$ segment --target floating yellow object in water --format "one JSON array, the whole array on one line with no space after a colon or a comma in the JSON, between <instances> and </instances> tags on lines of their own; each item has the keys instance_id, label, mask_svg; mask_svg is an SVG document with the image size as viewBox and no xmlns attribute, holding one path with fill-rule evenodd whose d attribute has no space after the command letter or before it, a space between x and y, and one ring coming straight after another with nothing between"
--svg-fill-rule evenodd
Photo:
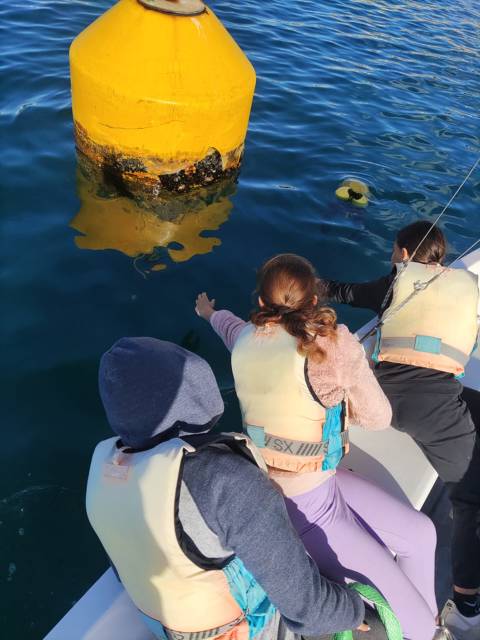
<instances>
[{"instance_id":1,"label":"floating yellow object in water","mask_svg":"<svg viewBox=\"0 0 480 640\"><path fill-rule=\"evenodd\" d=\"M181 193L236 175L240 167L255 84L255 71L244 54L211 10L199 0L121 0L82 32L71 45L70 56L73 112L77 147L129 193L155 196L163 192Z\"/></svg>"},{"instance_id":2,"label":"floating yellow object in water","mask_svg":"<svg viewBox=\"0 0 480 640\"><path fill-rule=\"evenodd\" d=\"M348 201L357 206L366 206L368 203L369 190L367 185L363 182L355 179L348 179L343 181L340 187L335 192L337 197L342 200Z\"/></svg>"}]
</instances>

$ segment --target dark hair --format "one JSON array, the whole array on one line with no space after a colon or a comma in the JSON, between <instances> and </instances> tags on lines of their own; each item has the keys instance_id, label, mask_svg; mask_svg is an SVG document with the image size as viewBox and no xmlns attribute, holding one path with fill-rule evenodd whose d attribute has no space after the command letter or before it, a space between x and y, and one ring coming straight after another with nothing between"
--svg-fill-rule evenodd
<instances>
[{"instance_id":1,"label":"dark hair","mask_svg":"<svg viewBox=\"0 0 480 640\"><path fill-rule=\"evenodd\" d=\"M335 311L328 307L319 307L318 302L319 292L318 288L319 282L314 268L308 260L293 254L280 254L270 259L260 268L257 278L257 292L264 305L251 314L251 321L257 328L271 322L279 324L298 341L298 353L320 363L325 358L325 352L316 342L317 336L336 337L337 319Z\"/></svg>"},{"instance_id":2,"label":"dark hair","mask_svg":"<svg viewBox=\"0 0 480 640\"><path fill-rule=\"evenodd\" d=\"M436 226L432 228L432 224L428 221L417 221L405 227L398 232L396 238L396 244L400 249L405 248L410 255L418 248L412 261L428 264L431 263L442 263L445 257L446 251L446 240L444 235L440 229ZM422 240L428 232L428 236L422 241Z\"/></svg>"}]
</instances>

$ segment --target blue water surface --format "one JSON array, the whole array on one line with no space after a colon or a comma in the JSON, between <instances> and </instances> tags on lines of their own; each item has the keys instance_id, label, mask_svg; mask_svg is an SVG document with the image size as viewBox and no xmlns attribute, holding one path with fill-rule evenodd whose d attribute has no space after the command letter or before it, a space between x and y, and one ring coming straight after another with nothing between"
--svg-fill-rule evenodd
<instances>
[{"instance_id":1,"label":"blue water surface","mask_svg":"<svg viewBox=\"0 0 480 640\"><path fill-rule=\"evenodd\" d=\"M13 0L0 6L1 126L2 365L0 386L3 402L0 498L0 626L2 638L40 639L106 567L106 559L87 522L83 504L88 462L95 443L109 434L95 388L99 355L122 335L151 335L190 345L211 362L228 402L224 428L238 426L228 355L215 335L193 313L194 296L205 289L219 304L245 316L250 308L256 266L276 252L293 251L311 258L323 276L360 280L382 275L388 271L392 240L398 227L420 218L434 219L480 153L479 4L473 0L330 0L326 2L273 0L269 2L217 0L211 5L256 67L257 83L244 164L237 190L213 216L178 223L169 254L164 243L152 256L135 261L117 249L83 250L77 215L82 204L76 194L76 163L72 129L67 46L76 35L111 4L104 0ZM477 171L443 219L452 254L468 247L480 234L480 179ZM343 178L352 176L365 180L374 194L368 208L360 209L336 200L333 192ZM368 313L341 308L340 317L355 329L369 317ZM157 271L149 267L157 263L167 267Z\"/></svg>"}]
</instances>

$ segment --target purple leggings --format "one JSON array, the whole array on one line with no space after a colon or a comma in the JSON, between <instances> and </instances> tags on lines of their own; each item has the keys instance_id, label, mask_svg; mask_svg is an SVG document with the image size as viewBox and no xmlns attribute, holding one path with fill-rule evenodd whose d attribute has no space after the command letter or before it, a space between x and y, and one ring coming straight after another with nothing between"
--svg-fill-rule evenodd
<instances>
[{"instance_id":1,"label":"purple leggings","mask_svg":"<svg viewBox=\"0 0 480 640\"><path fill-rule=\"evenodd\" d=\"M430 519L407 504L393 497L357 474L341 469L331 479L310 491L286 500L288 512L309 553L318 566L322 574L337 582L356 580L375 586L389 602L400 621L405 640L432 640L434 633L437 610L434 589L434 562L436 542L436 532ZM396 554L396 560L390 551Z\"/></svg>"}]
</instances>

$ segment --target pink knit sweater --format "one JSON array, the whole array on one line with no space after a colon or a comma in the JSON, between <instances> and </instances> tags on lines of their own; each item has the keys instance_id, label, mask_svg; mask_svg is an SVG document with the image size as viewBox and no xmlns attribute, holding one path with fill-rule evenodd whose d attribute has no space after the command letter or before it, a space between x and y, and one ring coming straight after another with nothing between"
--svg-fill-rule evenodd
<instances>
[{"instance_id":1,"label":"pink knit sweater","mask_svg":"<svg viewBox=\"0 0 480 640\"><path fill-rule=\"evenodd\" d=\"M308 378L315 393L324 406L331 407L346 398L348 403L349 424L354 424L370 430L382 430L390 425L392 414L390 405L370 368L363 348L355 336L351 334L346 325L338 325L336 340L318 337L318 343L326 353L326 357L321 364L308 361ZM209 323L231 352L240 333L247 323L226 309L213 312ZM279 484L286 495L295 495L302 493L330 476L332 472L317 472L313 474L303 474L302 478L294 474L271 470L271 477Z\"/></svg>"}]
</instances>

